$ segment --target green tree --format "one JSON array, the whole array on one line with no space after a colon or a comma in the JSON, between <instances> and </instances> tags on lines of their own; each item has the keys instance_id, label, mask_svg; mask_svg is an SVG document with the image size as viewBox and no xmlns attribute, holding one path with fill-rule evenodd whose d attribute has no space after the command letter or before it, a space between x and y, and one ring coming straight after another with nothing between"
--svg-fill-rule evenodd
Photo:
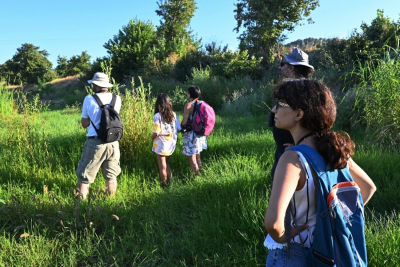
<instances>
[{"instance_id":1,"label":"green tree","mask_svg":"<svg viewBox=\"0 0 400 267\"><path fill-rule=\"evenodd\" d=\"M60 77L66 77L66 75L65 74L67 69L68 63L67 57L62 57L59 55L57 59L57 65L55 69Z\"/></svg>"},{"instance_id":2,"label":"green tree","mask_svg":"<svg viewBox=\"0 0 400 267\"><path fill-rule=\"evenodd\" d=\"M197 9L195 0L161 0L157 2L159 10L156 10L156 14L161 17L160 24L157 28L157 34L166 40L166 50L167 56L171 53L177 53L180 57L187 53L186 52L194 50L193 48L198 49L201 41L195 41L192 32L189 28L190 21L193 16L196 9Z\"/></svg>"},{"instance_id":3,"label":"green tree","mask_svg":"<svg viewBox=\"0 0 400 267\"><path fill-rule=\"evenodd\" d=\"M363 32L363 35L365 39L370 41L371 48L382 48L386 44L394 48L398 48L399 44L400 32L400 20L397 22L391 21L389 17L384 17L384 11L378 9L376 18L372 20L371 24L369 25L364 22L362 23L361 28Z\"/></svg>"},{"instance_id":4,"label":"green tree","mask_svg":"<svg viewBox=\"0 0 400 267\"><path fill-rule=\"evenodd\" d=\"M88 51L83 51L80 55L72 56L68 61L67 67L65 75L67 76L71 76L84 73L90 69L91 65L90 60L91 56L86 52Z\"/></svg>"},{"instance_id":5,"label":"green tree","mask_svg":"<svg viewBox=\"0 0 400 267\"><path fill-rule=\"evenodd\" d=\"M57 62L58 64L56 68L55 69L60 76L63 77L71 76L85 73L90 70L91 66L90 60L91 56L87 54L87 51L83 51L80 55L72 56L68 61L66 57L64 57L58 56Z\"/></svg>"},{"instance_id":6,"label":"green tree","mask_svg":"<svg viewBox=\"0 0 400 267\"><path fill-rule=\"evenodd\" d=\"M112 76L118 81L120 81L128 76L130 76L144 68L145 62L149 54L150 49L155 45L156 33L155 26L150 22L145 22L141 20L135 19L129 21L129 23L120 30L118 34L108 41L103 47L106 48L109 55L112 60Z\"/></svg>"},{"instance_id":7,"label":"green tree","mask_svg":"<svg viewBox=\"0 0 400 267\"><path fill-rule=\"evenodd\" d=\"M316 68L321 71L328 71L334 69L336 73L344 74L365 65L366 61L374 65L380 60L385 57L388 50L386 45L395 49L399 49L400 27L400 22L392 21L389 17L385 17L382 10L377 10L377 16L369 25L364 22L361 25L361 31L354 30L347 39L339 39L335 38L327 40L320 48L310 53L310 60ZM353 79L358 79L358 76L348 75L349 79L349 84L352 84Z\"/></svg>"},{"instance_id":8,"label":"green tree","mask_svg":"<svg viewBox=\"0 0 400 267\"><path fill-rule=\"evenodd\" d=\"M286 32L292 32L297 25L301 25L303 19L308 18L308 23L313 23L310 17L310 12L319 6L319 0L239 0L234 11L238 26L234 29L238 34L242 27L246 30L237 38L240 40L239 48L242 50L248 50L250 55L263 56L263 66L267 65L272 59L273 48L278 43L286 39Z\"/></svg>"},{"instance_id":9,"label":"green tree","mask_svg":"<svg viewBox=\"0 0 400 267\"><path fill-rule=\"evenodd\" d=\"M49 71L52 70L52 64L47 58L50 54L45 50L39 50L39 46L34 46L33 44L25 43L19 48L17 48L17 52L12 58L2 65L1 75L5 77L12 84L18 84L37 83L38 78L43 79L44 75Z\"/></svg>"}]
</instances>

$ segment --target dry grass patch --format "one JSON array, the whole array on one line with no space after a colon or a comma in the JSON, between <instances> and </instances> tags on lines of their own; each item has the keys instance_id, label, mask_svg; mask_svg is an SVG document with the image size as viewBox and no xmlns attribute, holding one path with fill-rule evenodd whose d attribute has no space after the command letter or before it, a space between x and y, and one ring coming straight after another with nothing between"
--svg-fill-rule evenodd
<instances>
[{"instance_id":1,"label":"dry grass patch","mask_svg":"<svg viewBox=\"0 0 400 267\"><path fill-rule=\"evenodd\" d=\"M56 79L50 82L45 83L47 84L51 84L55 89L62 88L69 86L74 85L80 82L79 79L79 75L73 75L75 76L70 76L63 78ZM36 85L34 84L29 84L25 85L8 85L7 84L6 89L21 89L24 91L31 91L36 89Z\"/></svg>"},{"instance_id":2,"label":"dry grass patch","mask_svg":"<svg viewBox=\"0 0 400 267\"><path fill-rule=\"evenodd\" d=\"M79 75L73 75L75 76L70 76L63 78L56 79L50 82L49 84L52 84L55 88L59 88L68 86L73 85L80 82L79 79Z\"/></svg>"}]
</instances>

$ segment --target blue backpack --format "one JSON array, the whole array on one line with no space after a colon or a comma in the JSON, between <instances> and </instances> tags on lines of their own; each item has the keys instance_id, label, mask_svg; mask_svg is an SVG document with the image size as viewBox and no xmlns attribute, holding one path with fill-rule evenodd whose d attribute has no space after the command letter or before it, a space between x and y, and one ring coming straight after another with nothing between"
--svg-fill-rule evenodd
<instances>
[{"instance_id":1,"label":"blue backpack","mask_svg":"<svg viewBox=\"0 0 400 267\"><path fill-rule=\"evenodd\" d=\"M299 145L288 149L301 152L317 175L319 179L314 179L315 183L317 203L317 218L314 233L313 245L306 251L308 265L315 267L335 266L339 267L358 266L362 267L367 266L367 258L366 245L364 231L364 209L360 189L354 181L348 169L331 169L318 152L306 145Z\"/></svg>"}]
</instances>

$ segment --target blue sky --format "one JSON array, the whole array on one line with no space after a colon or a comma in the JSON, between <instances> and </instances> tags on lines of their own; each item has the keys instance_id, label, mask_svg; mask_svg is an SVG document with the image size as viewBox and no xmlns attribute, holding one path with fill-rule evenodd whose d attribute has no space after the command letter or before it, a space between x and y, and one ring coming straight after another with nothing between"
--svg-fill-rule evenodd
<instances>
[{"instance_id":1,"label":"blue sky","mask_svg":"<svg viewBox=\"0 0 400 267\"><path fill-rule=\"evenodd\" d=\"M49 59L55 68L58 54L69 58L86 50L93 59L108 55L102 46L133 18L152 21L154 25L159 25L159 18L156 14L157 0L116 0L112 1L100 0L71 0L67 1L49 0L14 0L0 0L0 64L11 58L23 43L31 43L50 53ZM385 14L393 20L398 20L400 12L400 0L320 0L320 6L310 14L316 24L299 26L294 32L289 34L287 42L310 37L319 38L326 38L335 37L344 38L348 36L354 28L359 29L363 21L369 24L376 15L377 9L383 9ZM191 22L191 28L198 38L202 38L204 44L214 41L221 45L228 44L231 49L236 50L238 46L237 37L240 35L233 31L236 25L233 12L235 0L197 0L197 10Z\"/></svg>"}]
</instances>

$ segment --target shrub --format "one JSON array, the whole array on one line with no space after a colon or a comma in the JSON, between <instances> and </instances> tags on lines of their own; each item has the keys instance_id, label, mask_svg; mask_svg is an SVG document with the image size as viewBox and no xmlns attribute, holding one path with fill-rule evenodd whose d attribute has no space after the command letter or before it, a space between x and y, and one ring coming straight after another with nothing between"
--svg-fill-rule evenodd
<instances>
[{"instance_id":1,"label":"shrub","mask_svg":"<svg viewBox=\"0 0 400 267\"><path fill-rule=\"evenodd\" d=\"M174 78L181 82L184 82L192 78L192 70L193 68L198 69L203 69L210 65L209 58L203 51L191 50L193 51L190 51L176 62L174 70Z\"/></svg>"},{"instance_id":2,"label":"shrub","mask_svg":"<svg viewBox=\"0 0 400 267\"><path fill-rule=\"evenodd\" d=\"M255 79L260 79L264 70L260 64L262 58L257 58L254 56L249 57L248 51L242 51L238 50L237 52L228 51L220 53L218 51L210 55L210 58L212 74L216 76L222 76L228 79L233 78L239 76L249 76Z\"/></svg>"},{"instance_id":3,"label":"shrub","mask_svg":"<svg viewBox=\"0 0 400 267\"><path fill-rule=\"evenodd\" d=\"M192 68L192 77L187 83L187 87L193 84L199 87L201 91L201 99L205 101L212 106L215 110L219 110L223 103L223 96L230 91L226 84L226 79L222 77L214 76L211 74L211 70L208 66L206 69L198 69ZM232 91L233 92L236 88L233 88ZM237 88L240 89L241 87Z\"/></svg>"},{"instance_id":4,"label":"shrub","mask_svg":"<svg viewBox=\"0 0 400 267\"><path fill-rule=\"evenodd\" d=\"M274 102L272 98L273 80L267 81L264 79L255 84L253 84L254 88L246 86L242 90L238 91L237 90L228 96L223 96L224 103L221 109L221 113L227 115L233 116L254 115L263 115L269 113Z\"/></svg>"},{"instance_id":5,"label":"shrub","mask_svg":"<svg viewBox=\"0 0 400 267\"><path fill-rule=\"evenodd\" d=\"M43 80L49 81L47 82L50 82L58 78L59 78L59 77L56 71L51 69L52 70L48 70L45 74L44 73ZM39 76L38 79L40 78Z\"/></svg>"},{"instance_id":6,"label":"shrub","mask_svg":"<svg viewBox=\"0 0 400 267\"><path fill-rule=\"evenodd\" d=\"M152 79L151 83L152 89L151 95L156 98L159 93L164 93L168 94L170 98L173 105L173 110L176 111L182 111L184 107L184 105L188 102L187 97L186 90L188 86L176 81L172 80L164 81L166 80L156 79Z\"/></svg>"},{"instance_id":7,"label":"shrub","mask_svg":"<svg viewBox=\"0 0 400 267\"><path fill-rule=\"evenodd\" d=\"M358 86L357 91L357 105L361 105L363 113L363 120L367 123L366 138L370 141L387 145L400 145L400 78L400 50L395 51L388 51L384 59L376 62L367 62L364 66L360 66L360 70L357 74L361 82Z\"/></svg>"},{"instance_id":8,"label":"shrub","mask_svg":"<svg viewBox=\"0 0 400 267\"><path fill-rule=\"evenodd\" d=\"M151 154L152 141L150 137L153 116L154 114L154 109L155 99L151 97L151 90L150 86L146 87L143 84L142 80L140 78L140 85L135 88L133 80L132 81L132 90L126 90L124 95L121 96L122 106L120 114L124 125L124 135L120 142L121 160L126 162L139 161L145 162Z\"/></svg>"}]
</instances>

